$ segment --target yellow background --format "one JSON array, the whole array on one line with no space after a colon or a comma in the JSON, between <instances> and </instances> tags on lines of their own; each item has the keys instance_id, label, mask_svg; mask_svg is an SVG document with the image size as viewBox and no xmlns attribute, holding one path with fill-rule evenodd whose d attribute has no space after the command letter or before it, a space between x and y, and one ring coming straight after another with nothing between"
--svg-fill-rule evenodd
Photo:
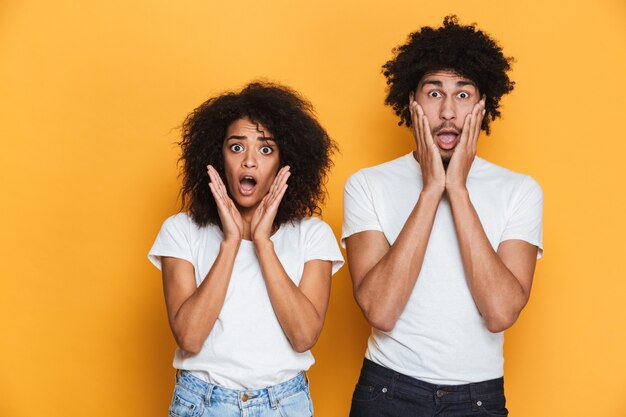
<instances>
[{"instance_id":1,"label":"yellow background","mask_svg":"<svg viewBox=\"0 0 626 417\"><path fill-rule=\"evenodd\" d=\"M623 0L575 1L331 1L299 2L285 1L17 1L0 1L0 201L0 416L165 416L173 387L172 355L175 346L167 325L159 273L145 258L163 220L178 210L177 129L187 113L210 96L260 77L294 86L313 102L323 123L342 148L328 185L330 195L323 218L340 234L343 185L350 173L408 152L414 145L407 129L398 127L392 111L384 106L385 82L379 68L410 32L423 25L439 25L444 15L454 11L464 23L475 22L499 40L507 54L515 56L515 92L503 100L503 119L494 123L492 136L480 139L479 155L499 164L534 176L545 192L545 257L539 262L531 300L517 324L505 336L507 402L513 416L626 416L626 191L624 115L626 108L626 4ZM310 372L316 416L346 416L369 330L353 300L346 267L335 277L327 324L314 352L318 362Z\"/></svg>"}]
</instances>

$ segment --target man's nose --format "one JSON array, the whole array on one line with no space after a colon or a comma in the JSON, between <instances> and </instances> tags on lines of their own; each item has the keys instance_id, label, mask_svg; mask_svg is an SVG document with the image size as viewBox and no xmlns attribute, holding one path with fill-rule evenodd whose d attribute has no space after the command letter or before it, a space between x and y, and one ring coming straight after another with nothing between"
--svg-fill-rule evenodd
<instances>
[{"instance_id":1,"label":"man's nose","mask_svg":"<svg viewBox=\"0 0 626 417\"><path fill-rule=\"evenodd\" d=\"M446 97L443 101L442 105L440 109L440 119L448 121L449 120L454 120L456 116L456 110L455 105L451 97Z\"/></svg>"}]
</instances>

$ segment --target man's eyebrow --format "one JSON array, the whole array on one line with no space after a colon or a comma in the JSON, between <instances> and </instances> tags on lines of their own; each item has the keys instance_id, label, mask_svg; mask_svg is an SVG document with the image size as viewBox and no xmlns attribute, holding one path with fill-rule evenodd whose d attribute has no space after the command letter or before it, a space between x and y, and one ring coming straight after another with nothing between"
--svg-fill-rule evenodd
<instances>
[{"instance_id":1,"label":"man's eyebrow","mask_svg":"<svg viewBox=\"0 0 626 417\"><path fill-rule=\"evenodd\" d=\"M428 80L423 81L422 86L424 86L428 84L431 84L436 86L441 87L443 86L442 82L437 80L430 80L426 79Z\"/></svg>"},{"instance_id":2,"label":"man's eyebrow","mask_svg":"<svg viewBox=\"0 0 626 417\"><path fill-rule=\"evenodd\" d=\"M443 87L443 83L441 81L437 80L430 80L428 79L422 82L422 86L429 85L434 85L439 87ZM476 85L473 81L469 80L461 80L456 82L456 86L459 87L470 85L476 87Z\"/></svg>"},{"instance_id":3,"label":"man's eyebrow","mask_svg":"<svg viewBox=\"0 0 626 417\"><path fill-rule=\"evenodd\" d=\"M469 80L459 80L461 81L457 81L456 85L459 86L463 86L470 85L476 87L476 85L473 81Z\"/></svg>"},{"instance_id":4,"label":"man's eyebrow","mask_svg":"<svg viewBox=\"0 0 626 417\"><path fill-rule=\"evenodd\" d=\"M231 135L225 139L225 141L232 140L243 140L247 139L247 136L237 135ZM275 142L275 140L273 137L265 136L260 136L256 138L259 141L270 141Z\"/></svg>"}]
</instances>

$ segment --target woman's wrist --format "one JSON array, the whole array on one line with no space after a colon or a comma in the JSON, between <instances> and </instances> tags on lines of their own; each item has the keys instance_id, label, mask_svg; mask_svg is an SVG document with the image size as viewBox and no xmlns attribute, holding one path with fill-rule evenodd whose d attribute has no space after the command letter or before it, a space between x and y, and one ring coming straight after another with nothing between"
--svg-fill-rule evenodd
<instances>
[{"instance_id":1,"label":"woman's wrist","mask_svg":"<svg viewBox=\"0 0 626 417\"><path fill-rule=\"evenodd\" d=\"M224 249L233 249L238 250L239 247L241 242L241 238L229 237L228 237L221 242L221 247Z\"/></svg>"},{"instance_id":2,"label":"woman's wrist","mask_svg":"<svg viewBox=\"0 0 626 417\"><path fill-rule=\"evenodd\" d=\"M267 237L257 238L253 238L253 243L257 251L260 251L269 249L273 249L273 243L269 237L268 235Z\"/></svg>"}]
</instances>

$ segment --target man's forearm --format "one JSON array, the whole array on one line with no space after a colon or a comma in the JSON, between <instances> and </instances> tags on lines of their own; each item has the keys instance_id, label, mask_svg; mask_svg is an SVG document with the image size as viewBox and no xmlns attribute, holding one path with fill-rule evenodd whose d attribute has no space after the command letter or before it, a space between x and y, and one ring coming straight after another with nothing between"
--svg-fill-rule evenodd
<instances>
[{"instance_id":1,"label":"man's forearm","mask_svg":"<svg viewBox=\"0 0 626 417\"><path fill-rule=\"evenodd\" d=\"M423 191L396 240L378 262L368 271L355 289L355 297L365 316L373 327L386 331L392 330L404 308L415 285L423 263L425 253L441 196L441 192L427 192ZM366 256L358 253L354 256ZM355 253L360 249L356 248Z\"/></svg>"},{"instance_id":2,"label":"man's forearm","mask_svg":"<svg viewBox=\"0 0 626 417\"><path fill-rule=\"evenodd\" d=\"M486 235L475 209L471 202L467 188L448 192L458 240L467 281L474 300L490 331L495 332L503 331L514 323L528 300L528 293L494 250Z\"/></svg>"}]
</instances>

